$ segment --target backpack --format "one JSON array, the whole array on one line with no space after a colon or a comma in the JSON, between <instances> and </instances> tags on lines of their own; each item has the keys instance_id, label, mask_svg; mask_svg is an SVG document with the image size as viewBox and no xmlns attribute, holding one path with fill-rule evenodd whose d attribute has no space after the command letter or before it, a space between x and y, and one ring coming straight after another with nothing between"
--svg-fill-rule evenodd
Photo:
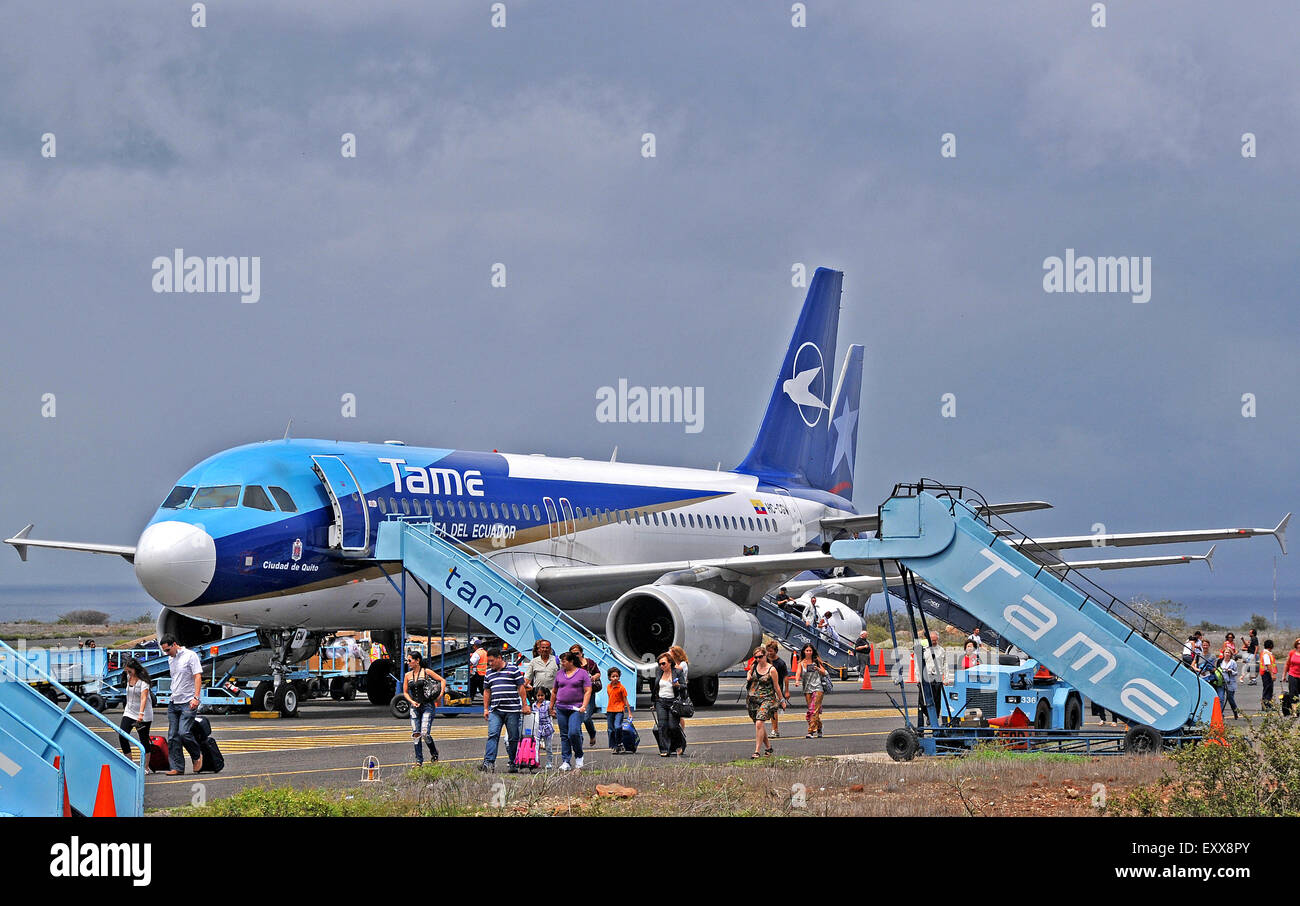
<instances>
[{"instance_id":1,"label":"backpack","mask_svg":"<svg viewBox=\"0 0 1300 906\"><path fill-rule=\"evenodd\" d=\"M1211 687L1216 689L1224 687L1225 679L1221 668L1217 667L1207 676L1207 681Z\"/></svg>"}]
</instances>

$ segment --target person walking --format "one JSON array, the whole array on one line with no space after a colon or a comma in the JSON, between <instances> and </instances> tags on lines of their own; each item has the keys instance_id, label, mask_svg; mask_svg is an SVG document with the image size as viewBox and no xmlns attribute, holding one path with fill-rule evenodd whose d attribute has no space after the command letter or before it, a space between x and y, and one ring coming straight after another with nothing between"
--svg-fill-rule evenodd
<instances>
[{"instance_id":1,"label":"person walking","mask_svg":"<svg viewBox=\"0 0 1300 906\"><path fill-rule=\"evenodd\" d=\"M592 692L584 712L582 723L589 735L590 745L595 746L596 732L594 720L594 715L596 707L596 694L602 690L603 686L599 667L594 660L586 657L580 644L576 643L569 649L578 659L579 664L588 674L591 679Z\"/></svg>"},{"instance_id":2,"label":"person walking","mask_svg":"<svg viewBox=\"0 0 1300 906\"><path fill-rule=\"evenodd\" d=\"M494 772L500 737L503 727L507 731L508 773L517 773L516 756L520 734L521 715L529 715L531 711L524 689L524 677L515 665L507 664L500 649L494 648L485 651L487 668L484 678L484 719L488 721L488 733L484 758L478 769L487 772Z\"/></svg>"},{"instance_id":3,"label":"person walking","mask_svg":"<svg viewBox=\"0 0 1300 906\"><path fill-rule=\"evenodd\" d=\"M439 754L431 732L437 704L446 691L446 682L437 672L424 666L419 652L412 651L407 654L407 670L403 680L402 693L409 705L413 746L418 767L423 765L422 741L427 745L431 762L438 762Z\"/></svg>"},{"instance_id":4,"label":"person walking","mask_svg":"<svg viewBox=\"0 0 1300 906\"><path fill-rule=\"evenodd\" d=\"M1275 702L1274 682L1277 674L1276 658L1273 651L1274 644L1272 639L1266 639L1260 651L1260 681L1262 686L1261 693L1261 710L1271 710Z\"/></svg>"},{"instance_id":5,"label":"person walking","mask_svg":"<svg viewBox=\"0 0 1300 906\"><path fill-rule=\"evenodd\" d=\"M621 682L621 670L617 667L612 667L607 671L608 683L606 688L607 698L606 712L607 722L608 746L614 754L622 754L625 750L623 744L623 721L631 713L627 690Z\"/></svg>"},{"instance_id":6,"label":"person walking","mask_svg":"<svg viewBox=\"0 0 1300 906\"><path fill-rule=\"evenodd\" d=\"M779 712L789 706L789 692L790 668L780 656L779 644L774 640L770 640L765 646L768 662L776 668L778 673L778 707L772 711L771 718L772 730L769 738L780 738L779 727Z\"/></svg>"},{"instance_id":7,"label":"person walking","mask_svg":"<svg viewBox=\"0 0 1300 906\"><path fill-rule=\"evenodd\" d=\"M668 652L675 666L681 671L685 690L684 697L690 700L690 679L689 675L690 669L688 656L681 646L674 645L669 648ZM686 735L687 719L679 716L678 723L679 735L681 746L681 752L684 756L687 740Z\"/></svg>"},{"instance_id":8,"label":"person walking","mask_svg":"<svg viewBox=\"0 0 1300 906\"><path fill-rule=\"evenodd\" d=\"M1235 654L1235 648L1224 653L1220 660L1219 668L1224 678L1223 683L1219 690L1220 706L1231 707L1234 719L1239 719L1239 712L1235 699L1238 682L1238 669Z\"/></svg>"},{"instance_id":9,"label":"person walking","mask_svg":"<svg viewBox=\"0 0 1300 906\"><path fill-rule=\"evenodd\" d=\"M174 635L165 634L160 641L160 649L167 655L171 680L168 710L168 752L171 769L166 773L170 776L185 774L184 753L188 752L191 756L193 772L201 772L203 761L201 750L193 731L193 723L199 706L202 677L201 661L195 652L178 644Z\"/></svg>"},{"instance_id":10,"label":"person walking","mask_svg":"<svg viewBox=\"0 0 1300 906\"><path fill-rule=\"evenodd\" d=\"M774 711L778 710L778 674L776 668L767 661L767 650L761 646L754 651L753 665L746 676L747 702L747 711L755 726L755 751L751 757L756 759L773 753L767 734L766 725Z\"/></svg>"},{"instance_id":11,"label":"person walking","mask_svg":"<svg viewBox=\"0 0 1300 906\"><path fill-rule=\"evenodd\" d=\"M150 682L142 664L132 656L126 660L123 668L127 683L127 687L123 717L119 726L124 734L137 733L143 745L146 757L150 748L149 730L154 718ZM118 738L122 753L132 759L129 742L124 738Z\"/></svg>"},{"instance_id":12,"label":"person walking","mask_svg":"<svg viewBox=\"0 0 1300 906\"><path fill-rule=\"evenodd\" d=\"M531 699L536 688L543 687L549 690L553 688L555 675L558 669L558 660L552 652L552 645L549 640L541 639L536 642L533 648L533 657L529 662L524 672L526 688Z\"/></svg>"},{"instance_id":13,"label":"person walking","mask_svg":"<svg viewBox=\"0 0 1300 906\"><path fill-rule=\"evenodd\" d=\"M828 671L812 644L808 643L804 645L800 652L798 670L807 705L806 717L807 725L806 739L823 737L821 715L825 689L825 681Z\"/></svg>"},{"instance_id":14,"label":"person walking","mask_svg":"<svg viewBox=\"0 0 1300 906\"><path fill-rule=\"evenodd\" d=\"M651 702L655 712L655 735L661 757L669 757L677 752L681 732L679 716L673 711L672 704L677 698L686 696L686 680L681 670L675 666L669 653L665 652L656 659L657 669L652 672L650 678ZM684 740L681 745L684 750Z\"/></svg>"},{"instance_id":15,"label":"person walking","mask_svg":"<svg viewBox=\"0 0 1300 906\"><path fill-rule=\"evenodd\" d=\"M1257 681L1257 663L1259 651L1259 641L1256 629L1251 628L1244 649L1245 658L1243 670L1248 685L1255 685Z\"/></svg>"},{"instance_id":16,"label":"person walking","mask_svg":"<svg viewBox=\"0 0 1300 906\"><path fill-rule=\"evenodd\" d=\"M1282 715L1290 715L1293 703L1300 695L1300 638L1297 638L1294 642L1286 662L1287 692L1283 695L1282 710Z\"/></svg>"},{"instance_id":17,"label":"person walking","mask_svg":"<svg viewBox=\"0 0 1300 906\"><path fill-rule=\"evenodd\" d=\"M560 656L560 662L551 696L551 704L559 725L563 760L560 767L561 771L578 770L584 768L583 731L584 720L588 719L588 705L594 696L592 677L582 664L585 659L580 653L571 650Z\"/></svg>"}]
</instances>

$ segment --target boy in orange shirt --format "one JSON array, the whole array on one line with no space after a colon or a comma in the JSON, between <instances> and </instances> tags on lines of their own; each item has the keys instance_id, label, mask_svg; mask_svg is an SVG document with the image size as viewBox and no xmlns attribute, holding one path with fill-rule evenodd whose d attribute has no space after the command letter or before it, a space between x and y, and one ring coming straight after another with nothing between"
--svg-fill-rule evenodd
<instances>
[{"instance_id":1,"label":"boy in orange shirt","mask_svg":"<svg viewBox=\"0 0 1300 906\"><path fill-rule=\"evenodd\" d=\"M622 726L625 715L629 710L627 690L621 683L621 671L616 667L611 667L607 672L608 682L606 686L607 702L606 709L609 747L613 754L622 754L626 751L622 743L623 730Z\"/></svg>"}]
</instances>

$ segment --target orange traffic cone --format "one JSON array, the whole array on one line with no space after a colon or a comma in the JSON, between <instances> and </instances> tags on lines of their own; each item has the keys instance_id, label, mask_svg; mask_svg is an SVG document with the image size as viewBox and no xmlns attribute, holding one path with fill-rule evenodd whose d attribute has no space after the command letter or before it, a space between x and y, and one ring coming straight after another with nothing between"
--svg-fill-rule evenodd
<instances>
[{"instance_id":1,"label":"orange traffic cone","mask_svg":"<svg viewBox=\"0 0 1300 906\"><path fill-rule=\"evenodd\" d=\"M915 665L915 655L914 653L910 656L909 665L909 673L908 684L915 684L917 681Z\"/></svg>"},{"instance_id":2,"label":"orange traffic cone","mask_svg":"<svg viewBox=\"0 0 1300 906\"><path fill-rule=\"evenodd\" d=\"M863 668L862 677L862 683L860 689L863 691L868 691L872 690L872 685L870 675L869 665Z\"/></svg>"},{"instance_id":3,"label":"orange traffic cone","mask_svg":"<svg viewBox=\"0 0 1300 906\"><path fill-rule=\"evenodd\" d=\"M877 648L876 652L878 656L877 663L878 663L876 676L880 677L886 677L889 675L886 663L885 653L883 648Z\"/></svg>"},{"instance_id":4,"label":"orange traffic cone","mask_svg":"<svg viewBox=\"0 0 1300 906\"><path fill-rule=\"evenodd\" d=\"M111 776L111 771L109 765L102 765L100 779L93 810L92 817L116 817L115 804Z\"/></svg>"},{"instance_id":5,"label":"orange traffic cone","mask_svg":"<svg viewBox=\"0 0 1300 906\"><path fill-rule=\"evenodd\" d=\"M1220 698L1216 697L1213 702L1212 715L1210 723L1210 732L1205 741L1209 744L1227 746L1228 744L1225 738L1225 727Z\"/></svg>"},{"instance_id":6,"label":"orange traffic cone","mask_svg":"<svg viewBox=\"0 0 1300 906\"><path fill-rule=\"evenodd\" d=\"M62 815L65 817L71 817L72 813L69 799L65 774L63 777L63 787L62 794L63 802ZM60 769L61 760L60 756L55 756L54 765L56 769Z\"/></svg>"}]
</instances>

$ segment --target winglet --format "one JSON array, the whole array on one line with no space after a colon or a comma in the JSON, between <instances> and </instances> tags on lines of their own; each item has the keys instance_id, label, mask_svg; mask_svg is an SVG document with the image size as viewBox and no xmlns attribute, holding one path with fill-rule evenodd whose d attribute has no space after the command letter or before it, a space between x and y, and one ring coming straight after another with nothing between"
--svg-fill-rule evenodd
<instances>
[{"instance_id":1,"label":"winglet","mask_svg":"<svg viewBox=\"0 0 1300 906\"><path fill-rule=\"evenodd\" d=\"M1212 560L1217 544L1213 544L1207 553L1202 559L1205 561L1211 572L1213 572L1213 564Z\"/></svg>"},{"instance_id":2,"label":"winglet","mask_svg":"<svg viewBox=\"0 0 1300 906\"><path fill-rule=\"evenodd\" d=\"M5 543L12 545L15 549L23 563L27 560L28 545L22 543L23 539L27 538L34 527L34 524L27 524L23 529L11 538L6 539Z\"/></svg>"},{"instance_id":3,"label":"winglet","mask_svg":"<svg viewBox=\"0 0 1300 906\"><path fill-rule=\"evenodd\" d=\"M1286 541L1286 530L1292 515L1289 511L1281 520L1275 529L1271 532L1278 541L1284 555L1287 554Z\"/></svg>"}]
</instances>

